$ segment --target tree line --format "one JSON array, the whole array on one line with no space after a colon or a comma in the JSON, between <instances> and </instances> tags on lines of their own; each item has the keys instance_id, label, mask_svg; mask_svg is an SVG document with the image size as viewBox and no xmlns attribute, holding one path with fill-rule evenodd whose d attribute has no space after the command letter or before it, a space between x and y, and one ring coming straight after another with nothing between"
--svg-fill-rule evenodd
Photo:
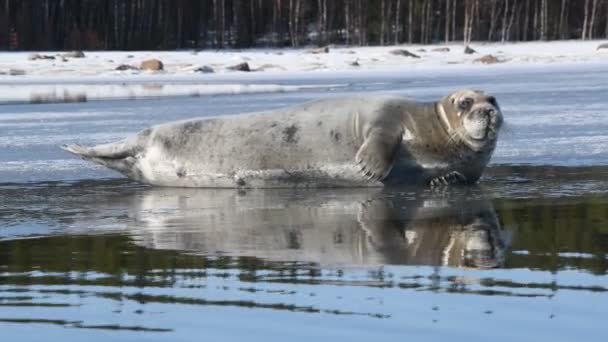
<instances>
[{"instance_id":1,"label":"tree line","mask_svg":"<svg viewBox=\"0 0 608 342\"><path fill-rule=\"evenodd\" d=\"M457 41L516 41L608 38L608 0L171 0L0 0L0 49L30 50L53 49L114 49L123 50L148 49L282 47L288 46L340 44L353 45L380 45L410 43L424 44Z\"/></svg>"}]
</instances>

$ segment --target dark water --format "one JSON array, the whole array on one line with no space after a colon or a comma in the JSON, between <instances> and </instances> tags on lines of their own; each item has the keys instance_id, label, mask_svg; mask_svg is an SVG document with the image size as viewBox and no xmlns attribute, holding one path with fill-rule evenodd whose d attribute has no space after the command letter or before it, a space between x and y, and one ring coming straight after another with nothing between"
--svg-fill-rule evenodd
<instances>
[{"instance_id":1,"label":"dark water","mask_svg":"<svg viewBox=\"0 0 608 342\"><path fill-rule=\"evenodd\" d=\"M608 300L608 196L560 193L559 189L571 190L606 184L608 169L583 179L575 177L557 184L534 177L535 170L521 167L507 170L521 177L506 181L501 168L492 169L482 187L434 191L417 189L365 190L256 190L250 191L150 188L121 179L0 185L0 323L3 337L37 340L40 333L56 338L193 340L198 334L210 339L278 339L285 335L295 340L334 337L358 340L385 339L408 336L441 341L447 337L510 340L535 337L566 341L581 338L600 342L606 336L605 317Z\"/></svg>"},{"instance_id":2,"label":"dark water","mask_svg":"<svg viewBox=\"0 0 608 342\"><path fill-rule=\"evenodd\" d=\"M64 154L56 145L67 142L95 143L117 139L154 123L210 113L223 114L277 107L328 94L320 93L263 94L192 99L74 104L0 106L0 341L80 340L99 341L291 340L300 341L337 339L358 341L407 339L422 340L500 340L605 341L608 336L608 165L606 98L608 69L586 70L505 74L501 85L494 84L491 72L449 82L480 87L492 87L506 113L508 129L502 137L493 162L478 187L437 190L420 189L230 190L156 188L136 184ZM348 91L389 90L430 99L445 90L431 77L415 79L354 80ZM531 94L517 87L534 82L537 91ZM584 100L587 106L571 106Z\"/></svg>"}]
</instances>

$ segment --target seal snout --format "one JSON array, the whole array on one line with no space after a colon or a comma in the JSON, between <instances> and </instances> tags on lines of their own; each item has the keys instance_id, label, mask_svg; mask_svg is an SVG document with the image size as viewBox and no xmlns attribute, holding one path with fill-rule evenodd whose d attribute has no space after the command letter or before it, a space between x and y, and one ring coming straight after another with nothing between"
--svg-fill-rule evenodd
<instances>
[{"instance_id":1,"label":"seal snout","mask_svg":"<svg viewBox=\"0 0 608 342\"><path fill-rule=\"evenodd\" d=\"M477 140L482 140L486 138L491 121L491 117L493 114L493 109L489 108L479 108L476 110L472 111L464 117L463 124L466 131L470 138Z\"/></svg>"}]
</instances>

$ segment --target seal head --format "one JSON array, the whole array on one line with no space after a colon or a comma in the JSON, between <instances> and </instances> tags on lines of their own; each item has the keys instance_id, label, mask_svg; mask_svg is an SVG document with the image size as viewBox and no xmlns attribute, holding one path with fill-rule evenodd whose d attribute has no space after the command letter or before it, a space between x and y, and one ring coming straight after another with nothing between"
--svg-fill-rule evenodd
<instances>
[{"instance_id":1,"label":"seal head","mask_svg":"<svg viewBox=\"0 0 608 342\"><path fill-rule=\"evenodd\" d=\"M498 137L498 132L503 122L503 117L498 104L495 98L480 91L464 89L456 91L445 97L439 102L438 109L443 124L449 135L451 140L457 140L463 143L472 150L476 152L493 151Z\"/></svg>"}]
</instances>

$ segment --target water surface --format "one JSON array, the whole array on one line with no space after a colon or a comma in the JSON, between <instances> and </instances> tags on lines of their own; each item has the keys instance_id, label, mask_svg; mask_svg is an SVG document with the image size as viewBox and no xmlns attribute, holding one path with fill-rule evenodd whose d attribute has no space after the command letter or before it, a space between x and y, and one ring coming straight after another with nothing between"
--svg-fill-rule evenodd
<instances>
[{"instance_id":1,"label":"water surface","mask_svg":"<svg viewBox=\"0 0 608 342\"><path fill-rule=\"evenodd\" d=\"M505 340L604 341L608 333L604 322L608 309L608 111L606 69L565 69L559 71L542 69L501 74L501 83L491 71L470 74L395 76L370 79L354 77L337 80L350 86L323 91L311 89L289 93L163 99L143 101L106 101L72 104L0 105L0 336L7 341L67 340L277 340L344 339L365 341L404 338L431 340ZM461 85L485 89L495 94L504 110L507 124L490 167L477 187L433 191L419 188L314 190L226 190L153 188L126 180L115 173L75 158L56 147L66 142L92 144L116 140L156 123L196 116L225 115L280 107L323 96L372 91L393 92L429 101ZM336 79L268 80L274 84L323 84Z\"/></svg>"}]
</instances>

